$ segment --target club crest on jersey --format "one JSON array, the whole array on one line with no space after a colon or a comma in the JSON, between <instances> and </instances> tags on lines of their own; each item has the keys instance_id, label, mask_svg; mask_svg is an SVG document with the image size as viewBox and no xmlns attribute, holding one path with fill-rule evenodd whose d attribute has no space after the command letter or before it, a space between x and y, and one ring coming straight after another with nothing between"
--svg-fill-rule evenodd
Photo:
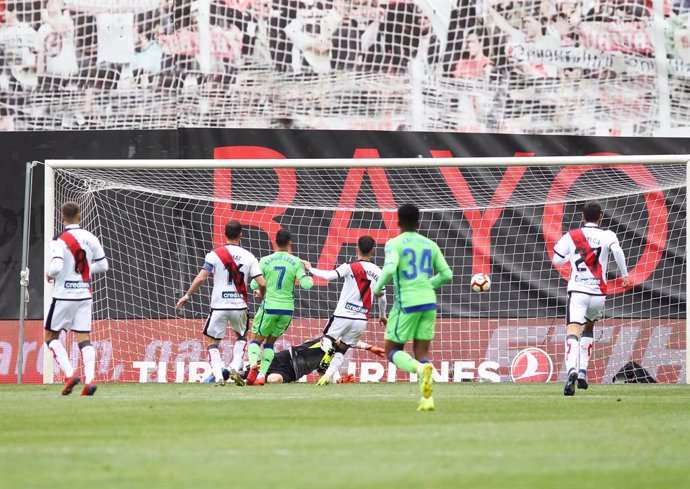
<instances>
[{"instance_id":1,"label":"club crest on jersey","mask_svg":"<svg viewBox=\"0 0 690 489\"><path fill-rule=\"evenodd\" d=\"M90 288L90 282L88 281L65 281L64 284L64 288L67 289L86 289Z\"/></svg>"},{"instance_id":2,"label":"club crest on jersey","mask_svg":"<svg viewBox=\"0 0 690 489\"><path fill-rule=\"evenodd\" d=\"M510 371L511 380L518 383L529 382L549 382L553 373L553 362L549 355L541 349L534 347L530 347L519 352L514 358L511 364Z\"/></svg>"}]
</instances>

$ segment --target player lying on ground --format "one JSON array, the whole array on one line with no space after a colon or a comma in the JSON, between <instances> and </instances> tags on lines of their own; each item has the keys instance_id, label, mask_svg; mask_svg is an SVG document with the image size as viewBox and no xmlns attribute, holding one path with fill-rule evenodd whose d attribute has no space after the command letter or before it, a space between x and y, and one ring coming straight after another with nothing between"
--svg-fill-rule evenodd
<instances>
[{"instance_id":1,"label":"player lying on ground","mask_svg":"<svg viewBox=\"0 0 690 489\"><path fill-rule=\"evenodd\" d=\"M567 380L564 387L564 395L571 396L575 394L575 384L582 389L588 389L587 369L593 346L593 332L595 321L601 318L606 296L607 270L609 250L613 255L622 278L623 288L630 285L624 253L615 234L609 230L604 230L599 227L603 217L601 206L596 202L588 202L583 206L582 215L584 227L566 232L554 247L553 264L560 265L570 262L571 268L571 276L567 287L568 299L567 303L565 359L567 374Z\"/></svg>"},{"instance_id":2,"label":"player lying on ground","mask_svg":"<svg viewBox=\"0 0 690 489\"><path fill-rule=\"evenodd\" d=\"M267 383L289 383L294 382L318 369L322 366L323 353L320 343L320 338L305 341L301 345L294 346L276 353L274 359L267 372ZM362 349L370 352L381 358L384 358L384 350L379 347L358 341L354 348ZM334 347L340 351L345 352L347 347L336 340ZM347 376L343 379L353 380L353 376Z\"/></svg>"},{"instance_id":3,"label":"player lying on ground","mask_svg":"<svg viewBox=\"0 0 690 489\"><path fill-rule=\"evenodd\" d=\"M96 273L102 273L108 271L108 262L100 242L94 235L80 227L81 216L79 205L73 202L65 202L61 208L61 218L65 227L63 232L55 237L51 243L51 260L45 277L49 283L54 282L53 299L45 321L45 341L66 378L62 394L67 396L80 381L71 364L64 346L59 339L60 330L72 331L76 334L84 365L85 385L81 394L91 396L98 389L94 381L96 352L90 341L92 310L91 276Z\"/></svg>"},{"instance_id":4,"label":"player lying on ground","mask_svg":"<svg viewBox=\"0 0 690 489\"><path fill-rule=\"evenodd\" d=\"M277 232L275 242L277 252L262 258L259 263L260 268L266 280L266 294L253 321L252 330L253 335L248 348L248 359L250 366L250 370L246 380L249 385L265 385L265 376L275 354L273 349L275 341L286 331L292 320L294 309L294 295L295 281L297 280L303 289L308 290L313 286L313 280L307 276L302 263L297 257L291 254L291 233L283 229ZM255 288L255 282L252 282L252 288Z\"/></svg>"},{"instance_id":5,"label":"player lying on ground","mask_svg":"<svg viewBox=\"0 0 690 489\"><path fill-rule=\"evenodd\" d=\"M356 345L361 338L367 326L370 311L372 307L373 290L381 274L381 269L370 261L374 252L375 242L373 238L365 235L360 237L357 244L357 261L342 264L334 270L321 270L313 267L308 261L302 260L306 269L316 276L329 281L341 278L344 280L338 304L324 330L321 345L324 352L323 362L331 365L319 381L319 385L325 385L330 383L334 373L337 372L344 359L344 351L337 350L334 346L336 339L346 346L345 350ZM382 294L378 302L380 322L385 328L386 322L386 294Z\"/></svg>"},{"instance_id":6,"label":"player lying on ground","mask_svg":"<svg viewBox=\"0 0 690 489\"><path fill-rule=\"evenodd\" d=\"M419 221L419 210L414 204L404 204L398 210L398 225L401 231L400 235L388 241L385 246L385 262L381 277L374 290L377 297L382 295L383 288L392 278L394 282L395 301L389 316L385 336L385 350L389 360L402 370L418 374L422 396L418 405L418 411L434 410L432 368L428 358L429 347L434 335L437 304L435 290L451 280L452 272L436 243L418 233ZM402 349L408 341L413 341L414 359Z\"/></svg>"},{"instance_id":7,"label":"player lying on ground","mask_svg":"<svg viewBox=\"0 0 690 489\"><path fill-rule=\"evenodd\" d=\"M199 289L212 273L214 282L211 299L211 311L204 325L203 333L207 338L208 353L213 374L217 380L215 385L222 386L225 382L222 372L224 366L218 348L220 342L225 336L229 322L236 336L236 341L233 348L233 356L230 366L230 377L238 385L244 385L244 381L238 372L242 369L249 320L247 311L248 305L247 285L254 279L258 288L257 297L263 297L266 289L266 282L259 267L258 261L252 253L240 246L242 227L238 221L231 221L226 224L224 233L226 244L215 249L207 254L202 268L185 295L178 300L176 308L181 309Z\"/></svg>"}]
</instances>

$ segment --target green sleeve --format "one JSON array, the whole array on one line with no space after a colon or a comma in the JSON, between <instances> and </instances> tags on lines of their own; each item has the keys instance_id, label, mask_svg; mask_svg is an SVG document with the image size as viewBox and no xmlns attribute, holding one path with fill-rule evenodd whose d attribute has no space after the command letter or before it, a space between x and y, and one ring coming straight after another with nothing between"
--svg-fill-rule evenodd
<instances>
[{"instance_id":1,"label":"green sleeve","mask_svg":"<svg viewBox=\"0 0 690 489\"><path fill-rule=\"evenodd\" d=\"M399 255L397 249L394 244L387 244L385 250L385 260L381 275L374 290L374 294L379 294L385 286L392 278L394 276L398 266L399 260Z\"/></svg>"},{"instance_id":2,"label":"green sleeve","mask_svg":"<svg viewBox=\"0 0 690 489\"><path fill-rule=\"evenodd\" d=\"M431 284L434 289L438 289L443 285L451 281L452 277L452 271L437 245L434 249L433 266L436 273L430 280Z\"/></svg>"},{"instance_id":3,"label":"green sleeve","mask_svg":"<svg viewBox=\"0 0 690 489\"><path fill-rule=\"evenodd\" d=\"M297 272L296 276L301 288L308 290L312 288L313 284L313 279L306 274L304 266L300 261Z\"/></svg>"}]
</instances>

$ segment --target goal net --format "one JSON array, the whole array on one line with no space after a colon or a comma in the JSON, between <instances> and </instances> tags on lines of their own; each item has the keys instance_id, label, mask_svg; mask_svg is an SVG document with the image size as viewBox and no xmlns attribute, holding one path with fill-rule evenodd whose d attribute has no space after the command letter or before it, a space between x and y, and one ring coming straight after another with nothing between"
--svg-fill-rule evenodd
<instances>
[{"instance_id":1,"label":"goal net","mask_svg":"<svg viewBox=\"0 0 690 489\"><path fill-rule=\"evenodd\" d=\"M1 129L20 130L82 129L170 129L178 127L284 127L327 129L415 130L628 136L665 134L690 125L688 110L690 51L687 2L659 0L537 0L533 1L387 0L54 0L42 1L0 0L0 57Z\"/></svg>"},{"instance_id":2,"label":"goal net","mask_svg":"<svg viewBox=\"0 0 690 489\"><path fill-rule=\"evenodd\" d=\"M636 361L661 382L684 382L686 377L686 164L600 164L609 160L598 156L585 166L545 166L511 160L508 166L472 166L487 159L392 160L403 167L381 160L315 160L311 164L284 160L136 162L90 162L47 162L47 226L58 229L58 205L71 199L82 206L83 226L101 238L112 268L94 279L94 336L97 352L97 381L196 382L209 373L202 329L209 310L209 284L205 285L180 315L173 307L200 270L207 252L222 243L223 224L235 218L245 226L241 244L259 258L273 252L272 238L283 227L293 233L293 253L324 270L354 258L358 236L369 234L378 242L373 262L383 266L383 243L397 234L396 207L410 201L421 207L421 233L437 242L453 270L453 281L438 291L438 318L432 356L440 381L509 381L515 354L531 346L545 351L554 363L552 375L539 367L530 373L552 381L562 379L567 268L554 267L550 259L554 244L565 231L579 226L582 203L597 199L606 213L602 225L616 232L626 256L632 288L624 291L614 261L610 261L608 297L604 318L597 323L590 379L607 383L627 361ZM336 305L341 285L318 280L311 291L296 289L294 321L276 346L279 350L319 335ZM343 368L364 381L410 380L384 360L352 349ZM470 290L470 276L483 271L492 281L491 291L481 294ZM381 345L383 329L372 317L363 340ZM75 338L66 338L74 364L81 364ZM220 351L229 362L234 337L223 340ZM258 306L251 298L250 318Z\"/></svg>"}]
</instances>

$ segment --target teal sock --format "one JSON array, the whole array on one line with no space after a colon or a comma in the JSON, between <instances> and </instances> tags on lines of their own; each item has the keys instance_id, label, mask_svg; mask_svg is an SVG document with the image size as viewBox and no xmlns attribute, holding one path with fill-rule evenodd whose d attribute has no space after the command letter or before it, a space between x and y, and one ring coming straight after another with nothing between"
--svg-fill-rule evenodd
<instances>
[{"instance_id":1,"label":"teal sock","mask_svg":"<svg viewBox=\"0 0 690 489\"><path fill-rule=\"evenodd\" d=\"M402 370L412 373L417 373L420 363L416 360L412 358L409 354L398 349L392 357L393 362L396 366Z\"/></svg>"},{"instance_id":2,"label":"teal sock","mask_svg":"<svg viewBox=\"0 0 690 489\"><path fill-rule=\"evenodd\" d=\"M264 349L263 352L260 366L259 371L260 374L265 375L267 372L274 358L275 354L273 347L273 345L264 345Z\"/></svg>"},{"instance_id":3,"label":"teal sock","mask_svg":"<svg viewBox=\"0 0 690 489\"><path fill-rule=\"evenodd\" d=\"M256 365L261 355L261 350L259 344L255 342L251 342L248 347L248 361L250 365Z\"/></svg>"}]
</instances>

